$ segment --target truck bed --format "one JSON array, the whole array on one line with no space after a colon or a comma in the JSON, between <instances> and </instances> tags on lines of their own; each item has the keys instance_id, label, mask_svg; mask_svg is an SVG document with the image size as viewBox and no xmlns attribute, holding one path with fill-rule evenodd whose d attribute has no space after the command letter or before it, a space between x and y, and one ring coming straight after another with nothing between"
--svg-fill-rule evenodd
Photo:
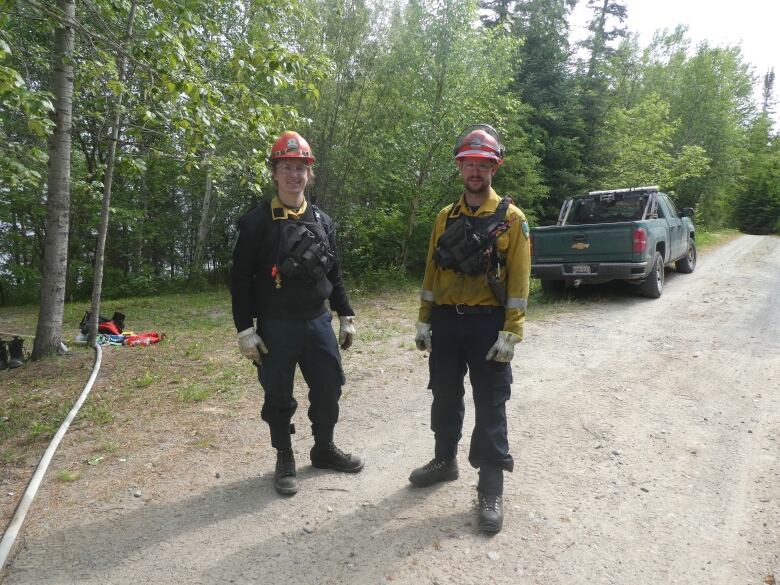
<instances>
[{"instance_id":1,"label":"truck bed","mask_svg":"<svg viewBox=\"0 0 780 585\"><path fill-rule=\"evenodd\" d=\"M620 222L600 224L540 227L534 229L534 263L587 262L635 262L641 260L641 254L633 253L632 235L638 222Z\"/></svg>"}]
</instances>

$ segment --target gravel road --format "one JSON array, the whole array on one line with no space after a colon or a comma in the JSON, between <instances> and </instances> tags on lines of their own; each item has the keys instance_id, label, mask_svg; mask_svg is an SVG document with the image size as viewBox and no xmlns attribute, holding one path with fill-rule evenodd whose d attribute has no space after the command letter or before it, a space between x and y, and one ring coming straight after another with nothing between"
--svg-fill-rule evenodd
<instances>
[{"instance_id":1,"label":"gravel road","mask_svg":"<svg viewBox=\"0 0 780 585\"><path fill-rule=\"evenodd\" d=\"M339 444L366 457L366 469L356 477L328 473L309 467L305 408L298 408L296 444L301 490L292 498L278 498L270 484L274 461L255 410L225 420L224 447L188 460L169 461L164 473L150 471L140 491L157 497L138 497L108 490L99 506L45 492L34 513L52 520L33 524L3 580L6 585L105 584L481 584L774 584L780 569L780 237L743 236L701 257L695 272L688 276L669 269L663 297L652 301L625 291L584 307L529 323L513 362L515 383L508 407L515 472L507 476L504 531L492 538L478 532L474 509L476 473L466 462L467 443L461 450L461 479L428 489L410 489L408 471L432 457L426 360L412 346L414 315L401 315L405 334L382 341L382 350L349 353L344 359L349 377L336 439ZM473 423L473 408L468 405L465 435Z\"/></svg>"}]
</instances>

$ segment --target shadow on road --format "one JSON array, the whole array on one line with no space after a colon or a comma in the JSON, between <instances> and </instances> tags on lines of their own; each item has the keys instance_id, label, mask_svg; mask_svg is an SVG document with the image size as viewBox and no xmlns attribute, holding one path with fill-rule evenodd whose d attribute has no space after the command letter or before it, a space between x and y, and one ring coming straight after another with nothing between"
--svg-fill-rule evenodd
<instances>
[{"instance_id":1,"label":"shadow on road","mask_svg":"<svg viewBox=\"0 0 780 585\"><path fill-rule=\"evenodd\" d=\"M176 576L176 567L171 566L157 583L190 582L192 575L210 566L196 582L201 583L365 583L370 576L389 574L408 556L421 549L429 549L442 539L457 537L472 524L473 510L463 510L434 517L418 510L439 488L417 489L405 487L378 501L363 504L358 499L346 514L324 515L325 520L313 526L311 535L302 531L301 515L324 516L308 509L305 499L317 496L315 491L284 499L292 505L285 516L271 520L263 515L265 508L280 499L271 486L271 473L213 488L199 495L167 504L150 504L112 519L61 530L40 539L25 541L10 569L11 582L43 584L93 582L116 582L116 570L138 576L137 582L150 582L141 573L155 572L143 558L148 555L155 557L151 565L159 567L160 556L182 560L200 550L196 557L204 562L195 564L183 581ZM299 470L299 478L313 490L316 478L324 473L308 466ZM132 564L139 561L138 575L133 574ZM209 542L202 542L201 530L206 531ZM304 574L317 574L317 579L302 578ZM160 555L162 543L169 551Z\"/></svg>"}]
</instances>

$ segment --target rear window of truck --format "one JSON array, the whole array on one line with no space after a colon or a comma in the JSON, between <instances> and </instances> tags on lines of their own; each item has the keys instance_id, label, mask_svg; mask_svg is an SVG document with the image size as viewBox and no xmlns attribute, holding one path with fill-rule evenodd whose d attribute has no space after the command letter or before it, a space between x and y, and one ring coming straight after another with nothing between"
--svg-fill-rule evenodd
<instances>
[{"instance_id":1,"label":"rear window of truck","mask_svg":"<svg viewBox=\"0 0 780 585\"><path fill-rule=\"evenodd\" d=\"M612 223L638 220L642 219L647 201L647 195L634 195L606 197L602 196L584 197L573 200L566 222L569 225L576 225L602 223Z\"/></svg>"}]
</instances>

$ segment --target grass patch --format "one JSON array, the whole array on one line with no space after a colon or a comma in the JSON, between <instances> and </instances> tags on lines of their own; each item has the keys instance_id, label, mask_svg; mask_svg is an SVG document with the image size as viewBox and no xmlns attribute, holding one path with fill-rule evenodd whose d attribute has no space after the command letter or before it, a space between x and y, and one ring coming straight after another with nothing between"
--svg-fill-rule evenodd
<instances>
[{"instance_id":1,"label":"grass patch","mask_svg":"<svg viewBox=\"0 0 780 585\"><path fill-rule=\"evenodd\" d=\"M69 483L77 481L81 476L81 472L77 471L73 471L67 470L62 469L57 471L56 476L58 480L64 483Z\"/></svg>"},{"instance_id":2,"label":"grass patch","mask_svg":"<svg viewBox=\"0 0 780 585\"><path fill-rule=\"evenodd\" d=\"M183 354L189 359L198 361L203 359L205 350L204 346L198 342L189 345Z\"/></svg>"},{"instance_id":3,"label":"grass patch","mask_svg":"<svg viewBox=\"0 0 780 585\"><path fill-rule=\"evenodd\" d=\"M729 242L742 235L737 229L728 229L713 231L709 231L697 228L696 235L697 250L700 252L705 251Z\"/></svg>"},{"instance_id":4,"label":"grass patch","mask_svg":"<svg viewBox=\"0 0 780 585\"><path fill-rule=\"evenodd\" d=\"M24 456L21 453L14 449L5 449L0 452L0 464L5 465L20 466L22 465Z\"/></svg>"},{"instance_id":5,"label":"grass patch","mask_svg":"<svg viewBox=\"0 0 780 585\"><path fill-rule=\"evenodd\" d=\"M85 419L97 425L105 425L114 421L114 414L110 411L106 405L101 403L97 404L88 404L84 405L80 411L81 416Z\"/></svg>"},{"instance_id":6,"label":"grass patch","mask_svg":"<svg viewBox=\"0 0 780 585\"><path fill-rule=\"evenodd\" d=\"M111 455L116 454L119 450L119 443L113 440L107 440L101 444L97 450L97 452L102 453L107 455Z\"/></svg>"},{"instance_id":7,"label":"grass patch","mask_svg":"<svg viewBox=\"0 0 780 585\"><path fill-rule=\"evenodd\" d=\"M177 393L181 401L186 402L199 402L208 399L213 393L213 388L199 382L194 382L177 389Z\"/></svg>"},{"instance_id":8,"label":"grass patch","mask_svg":"<svg viewBox=\"0 0 780 585\"><path fill-rule=\"evenodd\" d=\"M157 377L154 375L147 369L138 377L133 380L133 384L134 384L136 388L145 388L150 386L156 381Z\"/></svg>"}]
</instances>

